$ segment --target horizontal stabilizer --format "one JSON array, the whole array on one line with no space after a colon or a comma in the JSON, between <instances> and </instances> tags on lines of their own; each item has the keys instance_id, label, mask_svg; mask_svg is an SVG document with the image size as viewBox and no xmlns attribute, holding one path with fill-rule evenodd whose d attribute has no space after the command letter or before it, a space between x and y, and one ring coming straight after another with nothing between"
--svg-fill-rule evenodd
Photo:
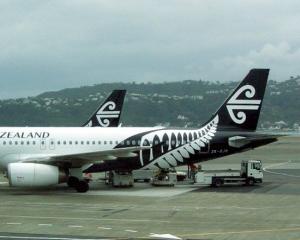
<instances>
[{"instance_id":1,"label":"horizontal stabilizer","mask_svg":"<svg viewBox=\"0 0 300 240\"><path fill-rule=\"evenodd\" d=\"M228 144L230 147L239 148L246 147L244 146L249 145L254 146L260 142L264 142L269 143L274 142L278 140L278 137L283 137L283 135L265 135L257 134L259 135L247 136L234 136L229 138L228 140Z\"/></svg>"}]
</instances>

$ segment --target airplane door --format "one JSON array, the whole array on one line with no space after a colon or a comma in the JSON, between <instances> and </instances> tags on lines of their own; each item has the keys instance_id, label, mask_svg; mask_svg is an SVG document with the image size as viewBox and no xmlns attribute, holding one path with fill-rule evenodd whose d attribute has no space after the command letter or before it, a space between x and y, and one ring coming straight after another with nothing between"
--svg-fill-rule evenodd
<instances>
[{"instance_id":1,"label":"airplane door","mask_svg":"<svg viewBox=\"0 0 300 240\"><path fill-rule=\"evenodd\" d=\"M50 139L49 148L51 150L55 150L55 140L54 139Z\"/></svg>"},{"instance_id":2,"label":"airplane door","mask_svg":"<svg viewBox=\"0 0 300 240\"><path fill-rule=\"evenodd\" d=\"M40 149L42 150L46 150L47 146L46 145L46 139L41 139L40 142Z\"/></svg>"}]
</instances>

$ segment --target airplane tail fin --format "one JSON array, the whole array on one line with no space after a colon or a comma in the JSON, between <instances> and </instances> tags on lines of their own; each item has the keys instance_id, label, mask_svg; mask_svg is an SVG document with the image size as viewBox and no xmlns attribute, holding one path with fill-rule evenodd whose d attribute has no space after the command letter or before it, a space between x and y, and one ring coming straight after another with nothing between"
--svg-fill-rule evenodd
<instances>
[{"instance_id":1,"label":"airplane tail fin","mask_svg":"<svg viewBox=\"0 0 300 240\"><path fill-rule=\"evenodd\" d=\"M118 127L121 114L124 100L126 92L126 90L114 90L111 94L104 102L93 114L87 121L86 123L81 126L85 127Z\"/></svg>"},{"instance_id":2,"label":"airplane tail fin","mask_svg":"<svg viewBox=\"0 0 300 240\"><path fill-rule=\"evenodd\" d=\"M263 100L268 77L269 69L251 69L248 74L233 92L229 96L226 100L214 115L215 118L218 114L219 121L218 122L218 129L226 131L226 130L235 131L233 130L242 131L255 131L257 127L259 117Z\"/></svg>"}]
</instances>

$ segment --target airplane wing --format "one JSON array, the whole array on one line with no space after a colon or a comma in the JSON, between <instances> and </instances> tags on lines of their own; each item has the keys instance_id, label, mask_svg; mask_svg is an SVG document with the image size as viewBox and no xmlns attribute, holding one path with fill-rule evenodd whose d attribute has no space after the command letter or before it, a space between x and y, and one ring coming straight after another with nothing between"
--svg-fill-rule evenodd
<instances>
[{"instance_id":1,"label":"airplane wing","mask_svg":"<svg viewBox=\"0 0 300 240\"><path fill-rule=\"evenodd\" d=\"M134 146L136 147L118 148L110 150L80 153L75 154L55 155L32 155L20 157L22 162L37 162L47 164L56 165L60 165L66 163L71 163L74 168L74 166L79 167L85 165L85 164L98 163L105 160L114 160L120 157L133 157L137 156L137 152L141 150L149 149L151 147L147 147Z\"/></svg>"}]
</instances>

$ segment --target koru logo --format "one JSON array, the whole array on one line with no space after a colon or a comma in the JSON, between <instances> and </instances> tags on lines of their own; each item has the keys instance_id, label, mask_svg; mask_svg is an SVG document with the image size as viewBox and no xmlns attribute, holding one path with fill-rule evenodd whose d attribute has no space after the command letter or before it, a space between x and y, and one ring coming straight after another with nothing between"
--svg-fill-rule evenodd
<instances>
[{"instance_id":1,"label":"koru logo","mask_svg":"<svg viewBox=\"0 0 300 240\"><path fill-rule=\"evenodd\" d=\"M108 127L110 123L110 119L117 118L119 117L120 113L120 111L113 111L116 109L116 105L115 102L109 101L110 102L106 102L99 110L96 115L97 119L99 123L102 127Z\"/></svg>"},{"instance_id":2,"label":"koru logo","mask_svg":"<svg viewBox=\"0 0 300 240\"><path fill-rule=\"evenodd\" d=\"M244 86L237 90L235 94L231 97L226 106L229 114L231 118L235 123L239 124L243 124L246 120L246 113L242 110L258 110L261 102L261 100L256 100L250 99L254 97L256 92L255 88L251 85L244 85ZM238 99L239 97L244 91L245 95L248 99ZM242 111L238 111L235 115L234 110L240 110Z\"/></svg>"}]
</instances>

